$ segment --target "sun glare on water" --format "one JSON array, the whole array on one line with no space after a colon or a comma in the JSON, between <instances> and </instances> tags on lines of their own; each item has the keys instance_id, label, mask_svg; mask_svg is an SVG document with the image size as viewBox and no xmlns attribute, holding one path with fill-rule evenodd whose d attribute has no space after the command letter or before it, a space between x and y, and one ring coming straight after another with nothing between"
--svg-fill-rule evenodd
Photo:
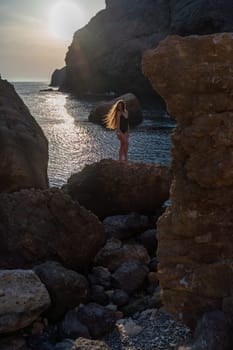
<instances>
[{"instance_id":1,"label":"sun glare on water","mask_svg":"<svg viewBox=\"0 0 233 350\"><path fill-rule=\"evenodd\" d=\"M61 0L52 6L49 12L49 32L58 38L65 40L71 40L73 35L76 30L84 26L86 23L84 11L78 5L78 4L71 0Z\"/></svg>"}]
</instances>

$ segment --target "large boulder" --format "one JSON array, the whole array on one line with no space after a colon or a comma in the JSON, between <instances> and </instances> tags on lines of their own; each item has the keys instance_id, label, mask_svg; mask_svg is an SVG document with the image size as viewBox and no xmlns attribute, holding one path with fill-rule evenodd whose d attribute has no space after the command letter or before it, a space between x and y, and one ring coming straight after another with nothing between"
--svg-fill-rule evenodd
<instances>
[{"instance_id":1,"label":"large boulder","mask_svg":"<svg viewBox=\"0 0 233 350\"><path fill-rule=\"evenodd\" d=\"M64 191L70 195L73 199L78 201L82 205L93 212L98 216L102 218L107 216L131 213L132 211L143 214L152 215L156 214L156 211L160 209L164 202L168 199L171 180L171 174L168 167L156 164L152 164L132 162L120 162L109 159L104 159L99 162L86 166L81 172L73 175L69 178L67 184L63 187Z\"/></svg>"},{"instance_id":2,"label":"large boulder","mask_svg":"<svg viewBox=\"0 0 233 350\"><path fill-rule=\"evenodd\" d=\"M29 325L38 318L38 316L50 306L50 298L48 292L36 274L30 270L0 270L0 334L13 332L23 328Z\"/></svg>"},{"instance_id":3,"label":"large boulder","mask_svg":"<svg viewBox=\"0 0 233 350\"><path fill-rule=\"evenodd\" d=\"M113 105L119 100L123 100L126 102L126 106L129 114L129 124L131 125L135 125L139 124L142 120L142 114L141 107L139 101L135 95L131 93L130 93L123 95L110 101L106 101L102 102L93 110L91 112L88 118L90 122L101 123L99 124L105 125L105 118L107 114L110 110Z\"/></svg>"},{"instance_id":4,"label":"large boulder","mask_svg":"<svg viewBox=\"0 0 233 350\"><path fill-rule=\"evenodd\" d=\"M44 190L46 191L34 190L24 190L11 194L0 194L0 217L1 221L0 230L0 267L8 267L12 268L28 266L32 266L40 262L44 262L50 260L60 261L64 266L84 273L90 266L96 254L103 244L105 237L103 227L99 221L92 213L81 207L62 191L58 189Z\"/></svg>"},{"instance_id":5,"label":"large boulder","mask_svg":"<svg viewBox=\"0 0 233 350\"><path fill-rule=\"evenodd\" d=\"M67 269L57 262L49 261L34 267L34 270L41 280L45 285L50 295L52 303L50 308L47 311L45 315L53 321L58 319L69 310L77 306L81 303L84 303L88 301L89 293L89 284L84 276L72 270Z\"/></svg>"},{"instance_id":6,"label":"large boulder","mask_svg":"<svg viewBox=\"0 0 233 350\"><path fill-rule=\"evenodd\" d=\"M159 277L163 292L163 301L167 309L182 321L194 327L196 321L204 311L215 309L224 309L233 296L233 242L232 238L233 226L233 158L232 154L233 144L233 119L232 115L233 105L233 34L222 33L208 36L192 36L185 38L173 36L163 41L156 50L150 51L145 55L143 62L143 70L151 80L154 87L166 100L169 112L177 119L177 126L172 138L174 143L172 168L174 176L174 180L171 189L171 205L159 220L158 227L158 243Z\"/></svg>"},{"instance_id":7,"label":"large boulder","mask_svg":"<svg viewBox=\"0 0 233 350\"><path fill-rule=\"evenodd\" d=\"M24 188L32 188L30 187L45 189L48 187L47 167L48 165L48 144L46 139L42 130L30 113L28 109L15 91L14 87L6 81L0 79L0 113L1 117L0 128L0 146L1 150L0 159L1 166L0 171L0 192L6 191L11 192Z\"/></svg>"},{"instance_id":8,"label":"large boulder","mask_svg":"<svg viewBox=\"0 0 233 350\"><path fill-rule=\"evenodd\" d=\"M147 50L156 47L160 41L170 34L188 35L193 34L208 34L223 31L233 31L233 22L232 18L233 6L232 0L217 1L209 0L165 0L161 1L149 0L140 1L136 0L107 0L106 9L99 12L86 26L75 33L71 44L68 49L66 57L67 76L66 87L76 93L99 92L115 91L118 95L130 91L138 95L147 95L152 93L151 86L141 72L140 64L143 53ZM163 67L163 61L160 66Z\"/></svg>"}]
</instances>

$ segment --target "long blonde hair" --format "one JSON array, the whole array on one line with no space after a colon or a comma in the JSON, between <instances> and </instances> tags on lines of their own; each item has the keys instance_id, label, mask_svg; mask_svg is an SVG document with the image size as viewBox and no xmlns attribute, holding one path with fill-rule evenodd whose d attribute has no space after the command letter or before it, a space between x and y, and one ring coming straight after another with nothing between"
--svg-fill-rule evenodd
<instances>
[{"instance_id":1,"label":"long blonde hair","mask_svg":"<svg viewBox=\"0 0 233 350\"><path fill-rule=\"evenodd\" d=\"M105 126L108 128L112 129L116 129L117 125L117 120L116 115L119 110L119 105L122 104L123 106L123 110L125 113L126 107L126 105L124 100L118 100L111 108L110 110L106 116L104 120Z\"/></svg>"}]
</instances>

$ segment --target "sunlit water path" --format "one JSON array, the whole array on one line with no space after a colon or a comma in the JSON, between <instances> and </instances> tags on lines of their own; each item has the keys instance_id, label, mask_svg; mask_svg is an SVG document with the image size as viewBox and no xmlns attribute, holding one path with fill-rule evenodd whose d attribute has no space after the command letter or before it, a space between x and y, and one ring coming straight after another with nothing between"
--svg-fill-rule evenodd
<instances>
[{"instance_id":1,"label":"sunlit water path","mask_svg":"<svg viewBox=\"0 0 233 350\"><path fill-rule=\"evenodd\" d=\"M113 131L106 130L101 126L88 122L88 117L90 110L98 103L95 101L86 101L76 99L70 95L58 92L40 92L40 90L48 87L43 83L20 83L18 82L13 84L17 91L29 108L32 114L40 125L49 141L49 167L48 172L51 186L59 186L63 185L71 174L81 170L86 164L90 164L103 158L110 158L117 159L119 143ZM143 111L144 117L144 122L131 130L129 154L129 160L135 161L154 162L158 162L164 164L169 164L170 160L170 150L171 146L170 135L174 123L167 118L163 116L161 112L151 109L146 109Z\"/></svg>"}]
</instances>

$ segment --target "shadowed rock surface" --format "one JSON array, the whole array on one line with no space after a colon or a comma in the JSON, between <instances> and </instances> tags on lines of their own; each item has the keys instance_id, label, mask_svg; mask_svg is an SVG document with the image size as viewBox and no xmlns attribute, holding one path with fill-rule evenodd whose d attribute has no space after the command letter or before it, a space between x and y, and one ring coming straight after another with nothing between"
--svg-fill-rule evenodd
<instances>
[{"instance_id":1,"label":"shadowed rock surface","mask_svg":"<svg viewBox=\"0 0 233 350\"><path fill-rule=\"evenodd\" d=\"M65 87L78 94L89 93L100 93L113 91L119 94L131 91L137 95L145 95L152 94L152 90L148 81L143 75L140 68L141 59L144 52L148 49L156 47L160 41L170 34L188 35L193 34L209 34L222 31L233 31L233 25L232 15L233 9L233 4L231 0L218 1L208 0L146 0L142 1L134 0L107 0L106 9L99 12L86 26L75 33L71 44L68 49L66 57L67 77Z\"/></svg>"},{"instance_id":2,"label":"shadowed rock surface","mask_svg":"<svg viewBox=\"0 0 233 350\"><path fill-rule=\"evenodd\" d=\"M55 350L91 350L89 349L96 350L111 350L111 349L107 344L102 341L96 340L91 340L83 338L78 338L78 339L74 341L67 339L60 343L55 346Z\"/></svg>"},{"instance_id":3,"label":"shadowed rock surface","mask_svg":"<svg viewBox=\"0 0 233 350\"><path fill-rule=\"evenodd\" d=\"M4 338L0 340L0 349L3 350L28 350L27 344L24 338L20 336L19 337L13 336L11 337L4 337Z\"/></svg>"},{"instance_id":4,"label":"shadowed rock surface","mask_svg":"<svg viewBox=\"0 0 233 350\"><path fill-rule=\"evenodd\" d=\"M55 69L55 70L52 75L51 79L50 86L54 87L58 87L62 85L64 83L66 76L66 67L64 67L60 69Z\"/></svg>"},{"instance_id":5,"label":"shadowed rock surface","mask_svg":"<svg viewBox=\"0 0 233 350\"><path fill-rule=\"evenodd\" d=\"M114 238L109 239L102 249L98 253L95 258L95 264L108 268L110 271L114 271L122 264L129 261L138 262L144 264L148 263L150 260L147 250L142 246L138 244L134 243L123 244L122 242Z\"/></svg>"},{"instance_id":6,"label":"shadowed rock surface","mask_svg":"<svg viewBox=\"0 0 233 350\"><path fill-rule=\"evenodd\" d=\"M113 285L117 288L120 288L127 292L128 294L132 294L139 289L142 285L145 279L148 274L149 270L146 266L134 261L130 261L124 263L116 270L112 276L113 281Z\"/></svg>"},{"instance_id":7,"label":"shadowed rock surface","mask_svg":"<svg viewBox=\"0 0 233 350\"><path fill-rule=\"evenodd\" d=\"M233 325L230 319L227 315L220 311L214 311L205 313L198 323L196 329L194 333L194 339L193 343L185 346L181 346L178 350L231 350L233 347Z\"/></svg>"},{"instance_id":8,"label":"shadowed rock surface","mask_svg":"<svg viewBox=\"0 0 233 350\"><path fill-rule=\"evenodd\" d=\"M174 179L171 189L171 205L160 219L158 226L158 243L159 275L160 282L163 289L163 302L168 310L187 324L195 326L196 320L204 311L216 309L224 309L233 298L233 260L232 256L233 246L233 156L233 98L233 33L204 36L192 36L185 38L174 36L170 37L161 43L157 49L146 53L143 62L143 70L150 79L154 87L167 102L168 110L177 119L177 126L173 135L173 160L172 167Z\"/></svg>"},{"instance_id":9,"label":"shadowed rock surface","mask_svg":"<svg viewBox=\"0 0 233 350\"><path fill-rule=\"evenodd\" d=\"M0 158L1 167L0 170L0 192L12 192L24 188L32 188L30 187L45 189L48 187L47 167L48 165L48 144L42 130L30 113L30 112L16 92L13 86L5 80L0 80L0 147L1 151Z\"/></svg>"},{"instance_id":10,"label":"shadowed rock surface","mask_svg":"<svg viewBox=\"0 0 233 350\"><path fill-rule=\"evenodd\" d=\"M130 213L132 214L125 215L121 215L111 216L104 219L103 222L104 227L107 238L113 238L111 237L121 240L125 240L135 236L140 233L144 231L148 228L154 226L155 222L150 221L148 217L139 215L140 214L134 213Z\"/></svg>"},{"instance_id":11,"label":"shadowed rock surface","mask_svg":"<svg viewBox=\"0 0 233 350\"><path fill-rule=\"evenodd\" d=\"M36 274L30 270L0 270L0 284L1 288L0 301L0 334L13 332L23 328L29 325L38 318L38 316L50 306L50 298L48 292Z\"/></svg>"},{"instance_id":12,"label":"shadowed rock surface","mask_svg":"<svg viewBox=\"0 0 233 350\"><path fill-rule=\"evenodd\" d=\"M37 263L52 260L61 262L64 266L81 272L86 271L91 264L96 254L104 242L104 233L103 226L93 214L80 206L77 202L73 202L69 196L65 195L63 191L56 189L50 189L45 191L35 190L24 190L11 194L0 194L0 219L1 223L0 228L0 267L5 267L16 268L35 265Z\"/></svg>"},{"instance_id":13,"label":"shadowed rock surface","mask_svg":"<svg viewBox=\"0 0 233 350\"><path fill-rule=\"evenodd\" d=\"M62 336L71 339L76 339L80 337L83 337L89 339L90 335L87 327L78 320L77 313L75 310L70 310L65 316L61 323L60 324L60 328Z\"/></svg>"},{"instance_id":14,"label":"shadowed rock surface","mask_svg":"<svg viewBox=\"0 0 233 350\"><path fill-rule=\"evenodd\" d=\"M77 306L81 303L84 303L88 301L89 293L89 285L85 277L78 273L72 270L67 269L57 262L50 261L36 266L35 265L34 270L46 287L50 295L52 301L52 305L46 313L46 316L53 321L55 321L58 319L69 310Z\"/></svg>"},{"instance_id":15,"label":"shadowed rock surface","mask_svg":"<svg viewBox=\"0 0 233 350\"><path fill-rule=\"evenodd\" d=\"M87 326L92 337L95 339L99 337L105 333L112 331L114 328L116 319L115 312L107 308L102 306L95 303L89 303L79 308L78 313L77 311L78 318L83 324Z\"/></svg>"},{"instance_id":16,"label":"shadowed rock surface","mask_svg":"<svg viewBox=\"0 0 233 350\"><path fill-rule=\"evenodd\" d=\"M143 214L154 215L168 198L171 179L170 171L168 167L156 164L152 164L132 162L120 162L109 159L104 159L99 162L86 166L81 172L73 175L69 178L67 184L63 187L64 191L70 195L73 199L78 201L82 205L100 217L104 217L114 215L131 213L132 211Z\"/></svg>"}]
</instances>

